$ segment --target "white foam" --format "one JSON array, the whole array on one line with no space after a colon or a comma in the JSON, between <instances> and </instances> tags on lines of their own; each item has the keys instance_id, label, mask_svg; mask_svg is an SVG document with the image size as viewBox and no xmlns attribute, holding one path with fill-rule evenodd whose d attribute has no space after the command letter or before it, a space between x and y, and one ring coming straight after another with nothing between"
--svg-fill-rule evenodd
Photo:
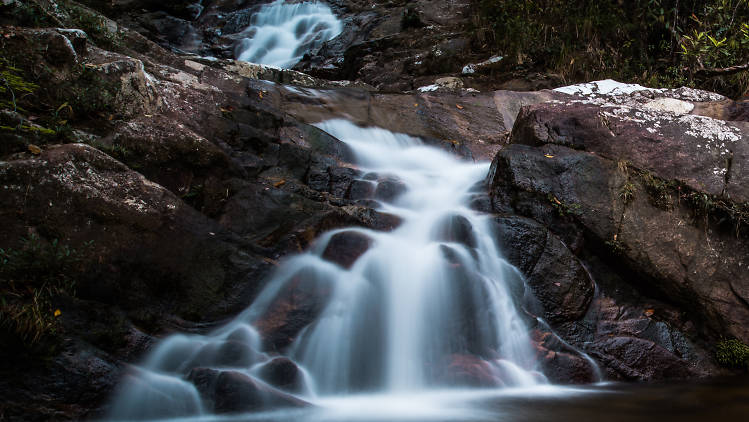
<instances>
[{"instance_id":1,"label":"white foam","mask_svg":"<svg viewBox=\"0 0 749 422\"><path fill-rule=\"evenodd\" d=\"M263 6L252 18L252 24L243 32L248 36L241 40L235 48L235 55L238 60L261 64L276 66L280 68L289 68L298 62L306 52L319 48L325 42L334 38L342 32L342 25L333 13L329 6L316 2L287 3L282 0L278 0L270 4Z\"/></svg>"}]
</instances>

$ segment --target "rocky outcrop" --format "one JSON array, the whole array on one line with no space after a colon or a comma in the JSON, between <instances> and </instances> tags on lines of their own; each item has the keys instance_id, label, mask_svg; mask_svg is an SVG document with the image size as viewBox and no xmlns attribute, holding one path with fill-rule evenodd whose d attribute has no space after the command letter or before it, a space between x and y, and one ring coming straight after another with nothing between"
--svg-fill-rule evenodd
<instances>
[{"instance_id":1,"label":"rocky outcrop","mask_svg":"<svg viewBox=\"0 0 749 422\"><path fill-rule=\"evenodd\" d=\"M710 345L703 342L726 334L747 340L746 320L749 310L741 293L743 260L748 254L742 239L747 233L740 214L746 200L742 188L732 182L742 179L743 150L749 145L744 123L723 121L687 113L706 109L705 102L721 101L709 93L686 90L645 90L607 94L595 91L584 96L552 101L521 109L508 146L496 155L490 176L494 210L528 216L544 225L564 242L562 249L575 254L588 271L576 272L567 263L565 272L542 267L541 271L558 276L535 279L533 273L539 262L529 257L546 253L549 243L537 240L545 230L534 223L505 223L510 237L531 246L529 256L509 256L528 275L529 283L543 306L546 317L561 337L598 360L611 378L646 379L685 377L712 371ZM574 294L577 312L552 315L566 307L547 298L563 299L554 280L576 279L571 275L587 273L598 284L594 293L591 283L581 293ZM556 268L565 260L554 259Z\"/></svg>"}]
</instances>

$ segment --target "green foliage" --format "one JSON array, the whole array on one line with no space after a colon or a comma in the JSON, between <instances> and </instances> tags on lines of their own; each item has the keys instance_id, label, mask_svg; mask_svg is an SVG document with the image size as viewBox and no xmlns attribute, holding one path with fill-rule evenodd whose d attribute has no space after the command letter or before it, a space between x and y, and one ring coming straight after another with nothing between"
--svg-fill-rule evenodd
<instances>
[{"instance_id":1,"label":"green foliage","mask_svg":"<svg viewBox=\"0 0 749 422\"><path fill-rule=\"evenodd\" d=\"M617 239L613 239L615 240L610 240L605 242L606 245L614 255L622 256L625 254L626 250L623 244Z\"/></svg>"},{"instance_id":2,"label":"green foliage","mask_svg":"<svg viewBox=\"0 0 749 422\"><path fill-rule=\"evenodd\" d=\"M636 188L634 184L630 182L625 182L620 189L619 196L623 200L626 205L633 199Z\"/></svg>"},{"instance_id":3,"label":"green foliage","mask_svg":"<svg viewBox=\"0 0 749 422\"><path fill-rule=\"evenodd\" d=\"M75 27L81 29L101 47L109 49L118 49L121 45L122 41L122 37L117 28L108 26L109 21L104 16L93 10L75 3L65 3L65 6L72 20Z\"/></svg>"},{"instance_id":4,"label":"green foliage","mask_svg":"<svg viewBox=\"0 0 749 422\"><path fill-rule=\"evenodd\" d=\"M650 202L657 207L666 210L670 210L674 207L672 192L677 186L676 182L672 181L666 181L653 176L650 172L645 171L640 174L646 190L649 195Z\"/></svg>"},{"instance_id":5,"label":"green foliage","mask_svg":"<svg viewBox=\"0 0 749 422\"><path fill-rule=\"evenodd\" d=\"M749 368L749 346L738 340L734 339L724 340L717 343L715 354L717 362L722 366L730 368Z\"/></svg>"},{"instance_id":6,"label":"green foliage","mask_svg":"<svg viewBox=\"0 0 749 422\"><path fill-rule=\"evenodd\" d=\"M558 215L562 217L572 215L580 215L582 206L580 204L576 203L569 204L561 201L552 194L548 194L547 198L557 212Z\"/></svg>"},{"instance_id":7,"label":"green foliage","mask_svg":"<svg viewBox=\"0 0 749 422\"><path fill-rule=\"evenodd\" d=\"M55 23L46 12L37 2L25 0L23 1L16 1L7 5L0 4L0 13L7 13L11 16L13 16L13 23L18 26L37 27L46 27L55 26Z\"/></svg>"},{"instance_id":8,"label":"green foliage","mask_svg":"<svg viewBox=\"0 0 749 422\"><path fill-rule=\"evenodd\" d=\"M81 254L75 249L61 243L57 239L46 241L34 234L21 240L19 248L0 249L0 325L1 330L16 337L27 347L31 348L56 332L56 320L62 312L55 306L57 298L62 295L74 295L77 278L83 273L83 263ZM83 248L90 248L92 243L86 243Z\"/></svg>"},{"instance_id":9,"label":"green foliage","mask_svg":"<svg viewBox=\"0 0 749 422\"><path fill-rule=\"evenodd\" d=\"M529 66L558 73L569 82L605 78L612 78L640 83L672 86L699 85L702 81L695 79L694 72L702 67L719 68L746 63L749 59L749 2L745 0L709 0L702 2L689 2L674 0L630 0L608 1L584 0L573 2L558 0L475 0L473 22L475 39L481 48L490 48L506 57L506 62L520 68ZM742 94L747 88L746 76L723 77L722 92L735 96Z\"/></svg>"},{"instance_id":10,"label":"green foliage","mask_svg":"<svg viewBox=\"0 0 749 422\"><path fill-rule=\"evenodd\" d=\"M109 81L104 78L101 71L92 66L82 65L76 72L77 77L72 79L72 81L59 89L59 94L65 101L65 109L57 112L66 111L71 118L73 115L77 118L98 117L104 117L100 114L109 114L114 111L117 93L120 88L115 81Z\"/></svg>"},{"instance_id":11,"label":"green foliage","mask_svg":"<svg viewBox=\"0 0 749 422\"><path fill-rule=\"evenodd\" d=\"M412 7L406 7L403 12L401 20L401 29L415 28L423 27L423 24L416 9Z\"/></svg>"},{"instance_id":12,"label":"green foliage","mask_svg":"<svg viewBox=\"0 0 749 422\"><path fill-rule=\"evenodd\" d=\"M23 95L32 93L39 88L39 86L26 80L23 75L24 71L14 66L4 57L0 57L0 108L5 109L9 109L15 111L19 110L18 102Z\"/></svg>"}]
</instances>

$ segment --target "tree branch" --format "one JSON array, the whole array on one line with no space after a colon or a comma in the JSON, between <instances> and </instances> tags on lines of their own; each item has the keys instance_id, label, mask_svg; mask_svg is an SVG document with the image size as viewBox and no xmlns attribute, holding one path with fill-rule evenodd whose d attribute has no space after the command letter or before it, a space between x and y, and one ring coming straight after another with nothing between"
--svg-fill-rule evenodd
<instances>
[{"instance_id":1,"label":"tree branch","mask_svg":"<svg viewBox=\"0 0 749 422\"><path fill-rule=\"evenodd\" d=\"M702 76L709 77L714 76L735 74L740 72L749 70L749 63L744 63L746 64L732 66L724 68L700 69L694 73L698 76Z\"/></svg>"}]
</instances>

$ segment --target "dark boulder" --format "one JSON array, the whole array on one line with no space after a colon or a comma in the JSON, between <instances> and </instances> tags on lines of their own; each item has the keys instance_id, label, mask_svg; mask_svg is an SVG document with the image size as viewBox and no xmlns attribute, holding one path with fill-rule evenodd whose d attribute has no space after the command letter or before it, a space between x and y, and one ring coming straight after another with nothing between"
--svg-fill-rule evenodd
<instances>
[{"instance_id":1,"label":"dark boulder","mask_svg":"<svg viewBox=\"0 0 749 422\"><path fill-rule=\"evenodd\" d=\"M270 409L309 406L309 403L270 387L245 374L234 371L222 371L206 368L196 368L190 372L186 379L194 383L205 403L212 407L213 411L220 414L246 412Z\"/></svg>"},{"instance_id":2,"label":"dark boulder","mask_svg":"<svg viewBox=\"0 0 749 422\"><path fill-rule=\"evenodd\" d=\"M331 237L327 246L323 252L322 257L327 260L336 263L345 268L350 268L359 257L368 250L373 240L367 235L357 231L353 231L349 230L335 234Z\"/></svg>"},{"instance_id":3,"label":"dark boulder","mask_svg":"<svg viewBox=\"0 0 749 422\"><path fill-rule=\"evenodd\" d=\"M404 183L397 179L392 177L388 177L378 181L374 194L374 197L379 200L390 202L394 201L399 196L406 191L406 187Z\"/></svg>"},{"instance_id":4,"label":"dark boulder","mask_svg":"<svg viewBox=\"0 0 749 422\"><path fill-rule=\"evenodd\" d=\"M258 371L258 376L266 382L282 390L294 393L298 393L303 392L305 387L304 382L304 375L297 365L291 359L284 357L279 357L271 360L263 365Z\"/></svg>"},{"instance_id":5,"label":"dark boulder","mask_svg":"<svg viewBox=\"0 0 749 422\"><path fill-rule=\"evenodd\" d=\"M435 225L437 228L433 238L438 241L451 242L459 243L471 248L477 247L477 241L473 227L470 222L466 217L459 215L448 215Z\"/></svg>"},{"instance_id":6,"label":"dark boulder","mask_svg":"<svg viewBox=\"0 0 749 422\"><path fill-rule=\"evenodd\" d=\"M282 351L292 343L303 329L315 320L324 308L332 292L332 286L325 280L321 280L311 271L302 271L288 281L262 314L253 322L253 326L259 331L264 343L264 350Z\"/></svg>"},{"instance_id":7,"label":"dark boulder","mask_svg":"<svg viewBox=\"0 0 749 422\"><path fill-rule=\"evenodd\" d=\"M590 347L592 356L604 363L607 377L611 379L634 380L675 379L689 379L695 375L695 371L681 359L662 347L648 340L631 337L613 337L594 344Z\"/></svg>"},{"instance_id":8,"label":"dark boulder","mask_svg":"<svg viewBox=\"0 0 749 422\"><path fill-rule=\"evenodd\" d=\"M541 329L534 329L531 333L532 341L536 351L536 359L540 368L545 376L553 383L568 384L584 384L598 381L599 370L596 363L584 357L581 352L574 349L566 344L553 332Z\"/></svg>"}]
</instances>

